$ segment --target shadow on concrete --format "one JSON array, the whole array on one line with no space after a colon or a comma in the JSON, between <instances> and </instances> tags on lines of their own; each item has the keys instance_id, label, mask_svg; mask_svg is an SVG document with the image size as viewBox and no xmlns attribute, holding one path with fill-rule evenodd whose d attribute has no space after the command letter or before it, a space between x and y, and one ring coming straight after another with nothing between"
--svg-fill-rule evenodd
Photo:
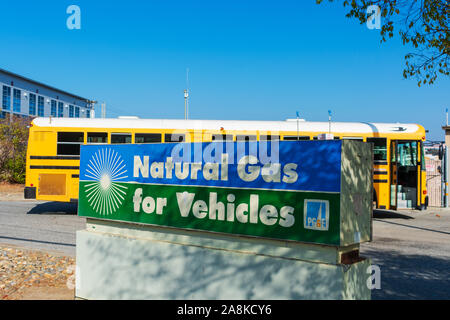
<instances>
[{"instance_id":1,"label":"shadow on concrete","mask_svg":"<svg viewBox=\"0 0 450 320\"><path fill-rule=\"evenodd\" d=\"M343 277L342 268L329 265L318 267L317 264L287 259L275 259L268 256L238 253L233 250L242 247L240 242L230 243L227 250L215 250L189 245L181 245L174 242L179 237L166 233L164 241L154 241L151 246L147 241L116 236L106 240L104 236L86 233L77 239L77 250L82 253L77 258L77 272L80 278L78 295L83 298L107 300L111 299L128 300L139 299L152 300L156 299L175 300L195 299L204 300L212 299L223 300L280 299L287 300L308 299L313 300L341 298ZM359 297L366 293L365 278L353 294ZM352 277L351 282L361 273L349 272L348 277Z\"/></svg>"},{"instance_id":2,"label":"shadow on concrete","mask_svg":"<svg viewBox=\"0 0 450 320\"><path fill-rule=\"evenodd\" d=\"M36 243L47 244L53 245L64 246L75 247L76 245L71 243L67 243L48 241L41 240L22 238L14 237L0 236L0 239L8 240L21 241Z\"/></svg>"},{"instance_id":3,"label":"shadow on concrete","mask_svg":"<svg viewBox=\"0 0 450 320\"><path fill-rule=\"evenodd\" d=\"M37 205L27 212L27 214L37 214L52 215L56 215L77 214L77 203L55 202L46 202Z\"/></svg>"},{"instance_id":4,"label":"shadow on concrete","mask_svg":"<svg viewBox=\"0 0 450 320\"><path fill-rule=\"evenodd\" d=\"M397 211L388 210L374 209L373 212L373 218L378 219L413 219L415 218L404 214L402 214Z\"/></svg>"},{"instance_id":5,"label":"shadow on concrete","mask_svg":"<svg viewBox=\"0 0 450 320\"><path fill-rule=\"evenodd\" d=\"M379 265L381 274L381 288L372 290L372 299L377 300L396 299L406 299L410 300L423 299L433 300L438 299L450 299L450 258L425 255L409 255L393 251L377 250L364 250L364 256L371 258L372 265Z\"/></svg>"},{"instance_id":6,"label":"shadow on concrete","mask_svg":"<svg viewBox=\"0 0 450 320\"><path fill-rule=\"evenodd\" d=\"M399 226L409 228L426 231L439 233L443 234L450 235L450 232L443 231L434 229L419 227L411 225L403 224L395 222L390 221L386 221L377 219L373 219L376 221Z\"/></svg>"}]
</instances>

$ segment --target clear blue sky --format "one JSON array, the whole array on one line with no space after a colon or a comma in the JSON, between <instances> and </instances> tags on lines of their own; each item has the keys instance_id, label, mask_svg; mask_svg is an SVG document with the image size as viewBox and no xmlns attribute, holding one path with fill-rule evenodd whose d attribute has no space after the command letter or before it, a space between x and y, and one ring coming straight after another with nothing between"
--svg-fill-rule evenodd
<instances>
[{"instance_id":1,"label":"clear blue sky","mask_svg":"<svg viewBox=\"0 0 450 320\"><path fill-rule=\"evenodd\" d=\"M302 118L314 121L327 121L327 110L332 109L334 121L359 121L419 123L429 130L428 139L443 140L442 126L445 121L445 108L450 106L450 79L441 79L433 86L418 87L416 80L403 80L404 55L412 49L403 47L398 37L380 45L379 30L371 30L346 16L341 3L323 3L317 6L314 0L304 1L293 0L265 1L234 0L224 1L205 0L111 1L43 1L10 1L1 5L0 16L0 67L88 98L107 102L107 116L135 115L145 118L184 118L184 90L186 83L186 68L190 68L190 119L238 119L281 120L294 117L298 109ZM70 30L66 27L67 7L76 3L81 9L81 30Z\"/></svg>"}]
</instances>

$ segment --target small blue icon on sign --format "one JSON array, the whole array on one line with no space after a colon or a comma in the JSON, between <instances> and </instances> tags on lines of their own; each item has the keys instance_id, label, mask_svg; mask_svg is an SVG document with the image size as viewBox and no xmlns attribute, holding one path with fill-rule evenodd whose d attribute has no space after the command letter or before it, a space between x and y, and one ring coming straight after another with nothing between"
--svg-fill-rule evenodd
<instances>
[{"instance_id":1,"label":"small blue icon on sign","mask_svg":"<svg viewBox=\"0 0 450 320\"><path fill-rule=\"evenodd\" d=\"M304 228L307 229L318 230L323 231L327 231L329 227L329 200L305 199L304 204Z\"/></svg>"}]
</instances>

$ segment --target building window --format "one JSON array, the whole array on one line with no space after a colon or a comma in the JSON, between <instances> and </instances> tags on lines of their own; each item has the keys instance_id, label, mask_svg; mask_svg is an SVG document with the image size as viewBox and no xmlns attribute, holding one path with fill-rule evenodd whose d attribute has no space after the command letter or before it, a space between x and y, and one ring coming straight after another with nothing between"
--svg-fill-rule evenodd
<instances>
[{"instance_id":1,"label":"building window","mask_svg":"<svg viewBox=\"0 0 450 320\"><path fill-rule=\"evenodd\" d=\"M29 99L29 115L36 115L36 95L31 93L30 92Z\"/></svg>"},{"instance_id":2,"label":"building window","mask_svg":"<svg viewBox=\"0 0 450 320\"><path fill-rule=\"evenodd\" d=\"M44 115L44 97L40 96L38 96L38 115L39 117L43 117Z\"/></svg>"},{"instance_id":3,"label":"building window","mask_svg":"<svg viewBox=\"0 0 450 320\"><path fill-rule=\"evenodd\" d=\"M3 86L3 92L2 105L2 109L6 110L10 110L11 100L11 88L7 86Z\"/></svg>"},{"instance_id":4,"label":"building window","mask_svg":"<svg viewBox=\"0 0 450 320\"><path fill-rule=\"evenodd\" d=\"M76 106L75 109L75 117L78 118L80 117L80 108Z\"/></svg>"},{"instance_id":5,"label":"building window","mask_svg":"<svg viewBox=\"0 0 450 320\"><path fill-rule=\"evenodd\" d=\"M63 102L58 102L58 117L64 117L64 107Z\"/></svg>"},{"instance_id":6,"label":"building window","mask_svg":"<svg viewBox=\"0 0 450 320\"><path fill-rule=\"evenodd\" d=\"M69 117L73 118L74 116L74 107L73 105L69 105Z\"/></svg>"},{"instance_id":7,"label":"building window","mask_svg":"<svg viewBox=\"0 0 450 320\"><path fill-rule=\"evenodd\" d=\"M90 115L90 110L86 110L86 118L90 118L91 116L90 117L91 113Z\"/></svg>"},{"instance_id":8,"label":"building window","mask_svg":"<svg viewBox=\"0 0 450 320\"><path fill-rule=\"evenodd\" d=\"M56 117L57 115L57 102L55 100L51 100L51 116Z\"/></svg>"},{"instance_id":9,"label":"building window","mask_svg":"<svg viewBox=\"0 0 450 320\"><path fill-rule=\"evenodd\" d=\"M13 111L16 112L21 112L21 90L17 89L13 89Z\"/></svg>"}]
</instances>

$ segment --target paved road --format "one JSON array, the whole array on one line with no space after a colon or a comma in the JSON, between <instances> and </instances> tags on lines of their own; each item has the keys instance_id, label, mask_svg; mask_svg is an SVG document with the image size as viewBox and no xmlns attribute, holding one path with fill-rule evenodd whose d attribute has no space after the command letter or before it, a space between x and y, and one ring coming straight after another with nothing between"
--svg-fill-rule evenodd
<instances>
[{"instance_id":1,"label":"paved road","mask_svg":"<svg viewBox=\"0 0 450 320\"><path fill-rule=\"evenodd\" d=\"M25 201L0 201L0 244L11 244L16 246L61 253L65 255L75 256L75 243L76 239L75 234L76 230L80 230L85 228L85 219L77 216L76 212L77 208L75 204L24 200Z\"/></svg>"},{"instance_id":2,"label":"paved road","mask_svg":"<svg viewBox=\"0 0 450 320\"><path fill-rule=\"evenodd\" d=\"M381 274L381 289L372 291L372 299L450 299L450 210L430 209L426 211L401 211L397 212L381 211L375 211L373 225L374 237L373 242L361 244L361 255L370 258L373 264L380 266ZM10 244L22 247L58 252L68 255L75 256L75 231L85 228L85 219L76 215L76 205L58 203L25 200L21 201L0 201L0 243Z\"/></svg>"},{"instance_id":3,"label":"paved road","mask_svg":"<svg viewBox=\"0 0 450 320\"><path fill-rule=\"evenodd\" d=\"M372 258L372 263L380 266L381 276L381 289L372 291L372 299L450 299L450 210L430 209L423 211L399 211L395 212L383 211L375 211L373 225L374 242L361 244L361 255Z\"/></svg>"}]
</instances>

